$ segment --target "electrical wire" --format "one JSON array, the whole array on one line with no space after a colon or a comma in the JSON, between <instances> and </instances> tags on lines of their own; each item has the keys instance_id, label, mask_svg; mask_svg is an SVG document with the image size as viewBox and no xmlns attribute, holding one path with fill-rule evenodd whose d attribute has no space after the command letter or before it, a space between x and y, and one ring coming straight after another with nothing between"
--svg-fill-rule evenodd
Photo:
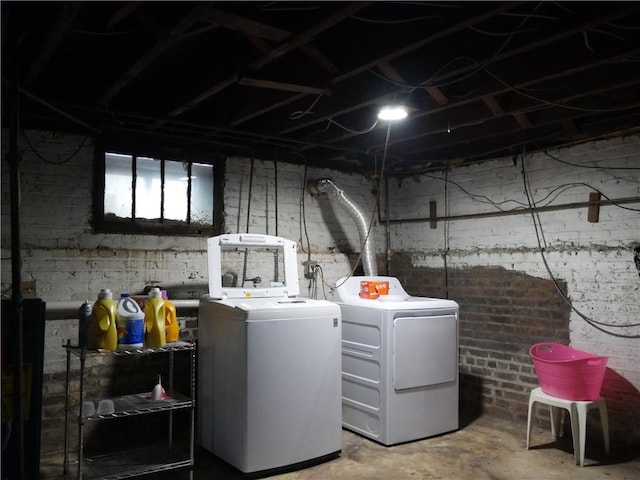
<instances>
[{"instance_id":1,"label":"electrical wire","mask_svg":"<svg viewBox=\"0 0 640 480\"><path fill-rule=\"evenodd\" d=\"M598 321L587 316L574 306L563 292L547 261L545 253L547 246L538 212L536 212L536 206L535 201L530 194L531 190L529 180L526 173L525 160L524 152L522 158L522 167L521 171L523 179L524 189L529 203L539 251L544 265L558 293L566 304L587 323L598 330L610 335L622 338L640 338L640 335L630 335L620 334L607 330L601 327L616 328L627 328L640 326L640 323L621 325Z\"/></svg>"},{"instance_id":2,"label":"electrical wire","mask_svg":"<svg viewBox=\"0 0 640 480\"><path fill-rule=\"evenodd\" d=\"M318 102L322 97L324 95L320 94L319 94L309 107L306 110L302 111L297 111L290 114L288 118L291 120L296 120L301 118L307 115L315 113L312 110Z\"/></svg>"},{"instance_id":3,"label":"electrical wire","mask_svg":"<svg viewBox=\"0 0 640 480\"><path fill-rule=\"evenodd\" d=\"M46 163L52 165L62 165L67 163L77 156L84 146L89 137L85 136L75 151L71 153L68 157L60 161L53 161L46 158L38 152L29 139L26 134L25 130L21 129L20 131L25 141L30 148L32 153L41 160Z\"/></svg>"},{"instance_id":4,"label":"electrical wire","mask_svg":"<svg viewBox=\"0 0 640 480\"><path fill-rule=\"evenodd\" d=\"M500 211L507 212L526 209L530 207L529 203L525 203L514 199L509 199L499 202L497 202L484 195L476 194L470 192L458 183L449 179L427 174L422 174L425 177L443 181L447 183L451 183L467 195L480 203L489 204L493 206ZM550 206L561 194L570 189L580 186L584 186L598 193L613 205L626 210L635 211L640 211L640 209L631 208L611 201L609 197L600 190L593 186L584 182L574 182L560 185L552 189L542 198L535 203L542 207ZM500 206L506 203L515 203L521 205L523 208L504 209ZM544 205L540 205L540 203L547 201ZM550 196L556 194L551 199Z\"/></svg>"},{"instance_id":5,"label":"electrical wire","mask_svg":"<svg viewBox=\"0 0 640 480\"><path fill-rule=\"evenodd\" d=\"M622 111L637 108L640 104L640 103L636 103L616 108L602 109L576 107L564 104L562 104L546 100L540 98L529 94L518 88L504 81L487 69L483 67L484 71L506 87L518 94L535 101L541 103L554 107L583 112L589 112L602 113Z\"/></svg>"},{"instance_id":6,"label":"electrical wire","mask_svg":"<svg viewBox=\"0 0 640 480\"><path fill-rule=\"evenodd\" d=\"M449 272L447 259L449 254L450 244L450 221L445 221L443 229L444 240L443 261L445 284L445 298L449 299ZM449 170L448 167L445 171L444 206L445 212L445 217L448 217L450 212L450 200L448 188L448 176Z\"/></svg>"},{"instance_id":7,"label":"electrical wire","mask_svg":"<svg viewBox=\"0 0 640 480\"><path fill-rule=\"evenodd\" d=\"M360 21L368 23L383 24L398 24L409 23L423 20L428 19L440 19L443 17L439 15L434 15L415 17L408 18L404 19L392 20L383 20L371 19L355 15L350 15L350 18Z\"/></svg>"},{"instance_id":8,"label":"electrical wire","mask_svg":"<svg viewBox=\"0 0 640 480\"><path fill-rule=\"evenodd\" d=\"M249 188L248 197L247 209L246 228L246 232L248 235L249 231L251 213L251 204L252 188L254 173L254 169L255 157L252 153L250 168ZM244 287L244 285L247 280L247 272L249 249L245 247L244 255L243 270L242 281L241 286Z\"/></svg>"},{"instance_id":9,"label":"electrical wire","mask_svg":"<svg viewBox=\"0 0 640 480\"><path fill-rule=\"evenodd\" d=\"M489 32L473 26L468 26L468 28L475 32L490 36L496 37L513 35L521 33L525 33L533 31L536 31L533 29L526 29L517 31L507 32Z\"/></svg>"},{"instance_id":10,"label":"electrical wire","mask_svg":"<svg viewBox=\"0 0 640 480\"><path fill-rule=\"evenodd\" d=\"M141 30L116 31L110 32L103 32L91 31L74 28L69 30L70 32L84 35L97 36L113 36L135 34L141 34L145 33Z\"/></svg>"},{"instance_id":11,"label":"electrical wire","mask_svg":"<svg viewBox=\"0 0 640 480\"><path fill-rule=\"evenodd\" d=\"M346 131L352 134L357 135L365 134L371 132L377 125L379 121L377 118L376 120L372 126L367 128L368 129L357 131L359 130L355 130L349 129L349 128L342 125L331 118L327 119L329 125L333 124Z\"/></svg>"},{"instance_id":12,"label":"electrical wire","mask_svg":"<svg viewBox=\"0 0 640 480\"><path fill-rule=\"evenodd\" d=\"M561 159L551 154L545 149L541 147L536 143L534 142L535 147L545 154L545 155L554 160L564 164L576 167L590 169L618 170L640 170L640 167L604 167L592 165L585 165L575 164Z\"/></svg>"}]
</instances>

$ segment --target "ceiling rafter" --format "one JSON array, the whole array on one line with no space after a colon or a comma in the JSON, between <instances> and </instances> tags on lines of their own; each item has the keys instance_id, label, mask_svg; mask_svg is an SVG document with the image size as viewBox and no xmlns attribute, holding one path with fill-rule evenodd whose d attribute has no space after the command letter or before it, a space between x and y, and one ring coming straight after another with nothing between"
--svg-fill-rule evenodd
<instances>
[{"instance_id":1,"label":"ceiling rafter","mask_svg":"<svg viewBox=\"0 0 640 480\"><path fill-rule=\"evenodd\" d=\"M505 115L524 116L527 123L526 114L539 109L538 106L525 109L506 112L494 101L490 107L487 103L492 101L485 98L494 98L502 94L510 92L514 88L519 90L551 80L557 80L563 77L587 71L591 69L614 63L624 58L640 54L640 50L633 50L611 57L606 57L596 61L569 68L563 71L537 78L508 87L504 86L490 92L477 95L437 108L413 115L412 119L416 120L422 117L439 113L449 109L457 108L480 101L489 107L495 118L500 118ZM393 143L410 141L436 133L442 133L441 128L417 135L403 138L396 138ZM556 102L567 102L596 92L592 90L578 95L567 96L561 99L557 99ZM334 139L325 140L328 144L337 141L342 141L356 135L352 133L348 133ZM639 82L633 78L629 83L617 84L611 87L616 89L622 85L634 85ZM454 129L466 126L466 124L453 126L449 124L448 128ZM383 147L382 143L372 147L375 151ZM482 121L489 121L491 117L482 117ZM477 123L477 118L469 124ZM522 128L531 128L531 123L527 126Z\"/></svg>"},{"instance_id":2,"label":"ceiling rafter","mask_svg":"<svg viewBox=\"0 0 640 480\"><path fill-rule=\"evenodd\" d=\"M252 119L260 116L271 110L283 107L303 98L308 95L300 93L300 94L294 95L284 99L279 102L273 103L273 102L266 106L262 108L254 110L237 118L230 123L231 126L236 126L241 124Z\"/></svg>"},{"instance_id":3,"label":"ceiling rafter","mask_svg":"<svg viewBox=\"0 0 640 480\"><path fill-rule=\"evenodd\" d=\"M503 108L493 95L489 95L482 96L482 100L489 109L493 115L497 116L501 116L505 114L505 112ZM524 112L514 112L511 114L520 127L524 129L532 127L532 125Z\"/></svg>"},{"instance_id":4,"label":"ceiling rafter","mask_svg":"<svg viewBox=\"0 0 640 480\"><path fill-rule=\"evenodd\" d=\"M235 2L108 2L90 10L83 5L65 35L45 46L46 35L65 30L54 25L63 7L75 2L38 3L37 12L19 2L3 3L3 40L9 45L20 42L20 54L3 56L3 68L28 74L46 47L52 48L34 82L21 95L21 126L30 128L113 136L137 141L215 150L215 155L252 155L265 160L303 162L310 166L373 173L374 159L384 149L386 122L375 122L379 106L394 101L406 103L410 117L386 140L388 161L384 170L393 176L477 161L591 139L623 135L640 130L640 44L633 29L640 21L640 4L619 2L576 3L567 8L551 2L464 2L452 9L422 2L371 2L368 7L348 1L315 3L310 7L287 3ZM170 39L172 33L195 7L202 7L204 15L192 18L190 25ZM117 90L105 105L94 102L115 86ZM340 19L347 8L366 8L363 12Z\"/></svg>"},{"instance_id":5,"label":"ceiling rafter","mask_svg":"<svg viewBox=\"0 0 640 480\"><path fill-rule=\"evenodd\" d=\"M71 3L62 5L42 44L39 52L31 64L28 72L25 77L24 82L25 86L29 87L34 84L50 60L53 54L60 44L71 25L79 10L81 5L80 3Z\"/></svg>"},{"instance_id":6,"label":"ceiling rafter","mask_svg":"<svg viewBox=\"0 0 640 480\"><path fill-rule=\"evenodd\" d=\"M557 98L551 101L558 105L567 104L572 101L584 98L592 97L594 95L616 89L632 87L640 85L640 78L635 78L619 83L614 86L605 86L578 93ZM512 111L505 111L501 114L494 114L456 125L450 125L452 131L480 123L486 123L490 121L517 113L524 114L540 110L544 110L548 108L548 103L538 103L538 104ZM435 134L443 133L444 129L433 129L433 130L410 136L394 139L393 144L397 144L423 138ZM622 111L640 106L640 101L621 106L616 109L611 108L612 111L617 110ZM587 115L597 113L598 109L585 107L586 112L580 112ZM535 127L546 125L553 122L560 122L556 119L540 123L536 123ZM380 149L384 146L380 144L374 148ZM419 151L410 151L409 154L419 153ZM468 141L461 138L461 142ZM564 119L559 121L562 123Z\"/></svg>"},{"instance_id":7,"label":"ceiling rafter","mask_svg":"<svg viewBox=\"0 0 640 480\"><path fill-rule=\"evenodd\" d=\"M621 12L617 12L599 20L585 23L552 36L547 36L539 41L530 43L504 52L498 56L490 57L479 62L482 65L486 66L497 61L507 59L514 56L574 35L603 22L609 22L628 15L634 11L638 10L638 6ZM381 62L396 58L427 43L427 38L364 65L356 68L339 77L334 78L330 83L334 84L343 79L367 70ZM290 133L326 120L337 115L334 111L280 131L280 134ZM432 83L436 84L455 75L462 75L475 69L478 65L469 65L441 75L433 79ZM476 17L472 20L465 22L464 28L486 19L488 15L484 14ZM442 38L444 31L459 31L460 23L456 29L452 27L433 35L428 39ZM355 110L360 106L356 106L348 110L341 109L342 114ZM377 101L373 99L367 104L372 104ZM501 7L500 11L504 11L505 7ZM422 115L429 115L428 111Z\"/></svg>"},{"instance_id":8,"label":"ceiling rafter","mask_svg":"<svg viewBox=\"0 0 640 480\"><path fill-rule=\"evenodd\" d=\"M97 103L101 105L105 105L112 99L127 85L133 80L166 50L179 40L179 37L183 34L206 13L209 8L207 4L199 4L193 8L179 21L177 25L173 28L148 50L130 67L120 77L117 81L113 84L98 98Z\"/></svg>"},{"instance_id":9,"label":"ceiling rafter","mask_svg":"<svg viewBox=\"0 0 640 480\"><path fill-rule=\"evenodd\" d=\"M109 30L115 26L122 21L140 7L141 2L126 2L123 6L118 9L111 17L107 25L107 30Z\"/></svg>"},{"instance_id":10,"label":"ceiling rafter","mask_svg":"<svg viewBox=\"0 0 640 480\"><path fill-rule=\"evenodd\" d=\"M314 47L302 42L312 31L318 33L329 28L342 19L366 6L365 2L361 4L353 5L334 15L301 34L292 36L289 32L225 12L216 11L211 15L219 15L217 20L210 15L206 17L208 21L213 22L219 21L224 18L241 31L273 40L293 37L275 49L267 49L265 43L253 42L264 53L261 57L250 65L249 69L256 71L295 47L301 47L310 57L334 72L336 67ZM207 89L168 113L166 117L173 118L195 107L212 96L224 90L241 79L240 73L235 73ZM261 115L282 106L282 102L277 102L270 108L265 108L260 110ZM293 96L288 103L298 100L297 96ZM246 117L255 118L255 115L250 114ZM234 120L234 124L239 124L238 120Z\"/></svg>"},{"instance_id":11,"label":"ceiling rafter","mask_svg":"<svg viewBox=\"0 0 640 480\"><path fill-rule=\"evenodd\" d=\"M211 9L203 19L207 21L222 27L235 29L246 35L257 47L263 55L267 55L271 51L271 47L256 39L265 39L277 42L282 42L291 37L292 33L288 31L260 22L242 17L235 14L217 9ZM317 49L311 45L301 45L302 51L310 58L323 68L330 73L337 71L337 67L323 54Z\"/></svg>"},{"instance_id":12,"label":"ceiling rafter","mask_svg":"<svg viewBox=\"0 0 640 480\"><path fill-rule=\"evenodd\" d=\"M269 89L317 95L330 95L332 90L325 88L315 87L307 85L294 84L247 77L241 77L238 82L239 85L251 86L253 87Z\"/></svg>"},{"instance_id":13,"label":"ceiling rafter","mask_svg":"<svg viewBox=\"0 0 640 480\"><path fill-rule=\"evenodd\" d=\"M498 14L512 9L520 5L520 1L511 3L505 3L496 8L439 31L417 42L411 44L382 56L348 71L332 79L332 83L338 83L364 72L375 67L380 63L385 62L389 62L394 59L402 56L437 40L455 33L482 22Z\"/></svg>"},{"instance_id":14,"label":"ceiling rafter","mask_svg":"<svg viewBox=\"0 0 640 480\"><path fill-rule=\"evenodd\" d=\"M370 2L354 2L349 4L345 7L322 21L302 32L293 36L267 54L258 59L249 65L249 70L258 70L292 50L307 43L319 34L341 22L346 18L369 6Z\"/></svg>"}]
</instances>

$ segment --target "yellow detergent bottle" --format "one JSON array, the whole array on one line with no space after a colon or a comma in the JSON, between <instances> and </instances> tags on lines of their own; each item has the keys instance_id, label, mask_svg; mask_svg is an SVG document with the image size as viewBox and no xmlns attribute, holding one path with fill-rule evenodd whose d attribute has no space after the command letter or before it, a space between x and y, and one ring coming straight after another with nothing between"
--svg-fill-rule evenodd
<instances>
[{"instance_id":1,"label":"yellow detergent bottle","mask_svg":"<svg viewBox=\"0 0 640 480\"><path fill-rule=\"evenodd\" d=\"M93 306L92 311L92 322L89 348L111 351L115 351L118 345L118 338L116 326L116 315L117 309L116 304L113 300L112 292L108 289L101 289L97 300Z\"/></svg>"},{"instance_id":2,"label":"yellow detergent bottle","mask_svg":"<svg viewBox=\"0 0 640 480\"><path fill-rule=\"evenodd\" d=\"M167 343L174 342L178 341L179 337L179 325L177 319L176 306L168 299L168 295L166 290L161 290L162 296L165 306L165 318L166 340Z\"/></svg>"},{"instance_id":3,"label":"yellow detergent bottle","mask_svg":"<svg viewBox=\"0 0 640 480\"><path fill-rule=\"evenodd\" d=\"M166 343L166 330L165 325L166 311L164 302L159 288L155 287L150 290L144 310L144 342L147 347L152 348L163 347Z\"/></svg>"}]
</instances>

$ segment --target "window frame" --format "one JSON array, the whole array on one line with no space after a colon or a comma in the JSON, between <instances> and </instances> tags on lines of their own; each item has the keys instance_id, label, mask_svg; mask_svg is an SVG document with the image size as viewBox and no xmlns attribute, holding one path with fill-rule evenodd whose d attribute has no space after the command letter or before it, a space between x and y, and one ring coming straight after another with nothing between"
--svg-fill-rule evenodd
<instances>
[{"instance_id":1,"label":"window frame","mask_svg":"<svg viewBox=\"0 0 640 480\"><path fill-rule=\"evenodd\" d=\"M209 154L177 147L170 147L141 145L134 142L121 142L105 140L96 140L94 151L94 179L92 229L93 233L106 233L160 235L195 236L212 236L219 235L222 231L223 213L223 197L224 157L214 154ZM112 215L105 215L104 208L106 164L105 157L106 152L117 153L139 157L148 157L172 161L206 164L213 166L213 225L192 224L188 221L162 219L158 220L116 217ZM132 203L135 198L135 192L132 192ZM161 189L164 198L164 184Z\"/></svg>"}]
</instances>

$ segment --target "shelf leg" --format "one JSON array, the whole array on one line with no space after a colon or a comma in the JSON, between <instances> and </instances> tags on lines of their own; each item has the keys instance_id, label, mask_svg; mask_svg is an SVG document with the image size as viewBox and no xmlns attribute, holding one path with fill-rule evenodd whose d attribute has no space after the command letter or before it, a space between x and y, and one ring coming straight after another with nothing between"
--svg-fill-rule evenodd
<instances>
[{"instance_id":1,"label":"shelf leg","mask_svg":"<svg viewBox=\"0 0 640 480\"><path fill-rule=\"evenodd\" d=\"M169 391L172 396L174 393L173 377L174 373L174 352L170 350L169 357ZM172 452L173 446L173 409L169 413L169 441L168 448L170 452Z\"/></svg>"},{"instance_id":2,"label":"shelf leg","mask_svg":"<svg viewBox=\"0 0 640 480\"><path fill-rule=\"evenodd\" d=\"M65 397L64 442L64 448L63 471L65 475L68 473L69 455L69 409L70 387L70 352L68 348L66 351L66 376L65 385L66 393ZM67 340L67 346L70 346L70 340Z\"/></svg>"},{"instance_id":3,"label":"shelf leg","mask_svg":"<svg viewBox=\"0 0 640 480\"><path fill-rule=\"evenodd\" d=\"M80 355L80 364L79 387L78 421L78 463L77 476L78 480L82 480L83 470L84 442L83 438L84 422L82 414L82 407L84 399L84 385L85 363L86 357L84 348L82 348Z\"/></svg>"}]
</instances>

